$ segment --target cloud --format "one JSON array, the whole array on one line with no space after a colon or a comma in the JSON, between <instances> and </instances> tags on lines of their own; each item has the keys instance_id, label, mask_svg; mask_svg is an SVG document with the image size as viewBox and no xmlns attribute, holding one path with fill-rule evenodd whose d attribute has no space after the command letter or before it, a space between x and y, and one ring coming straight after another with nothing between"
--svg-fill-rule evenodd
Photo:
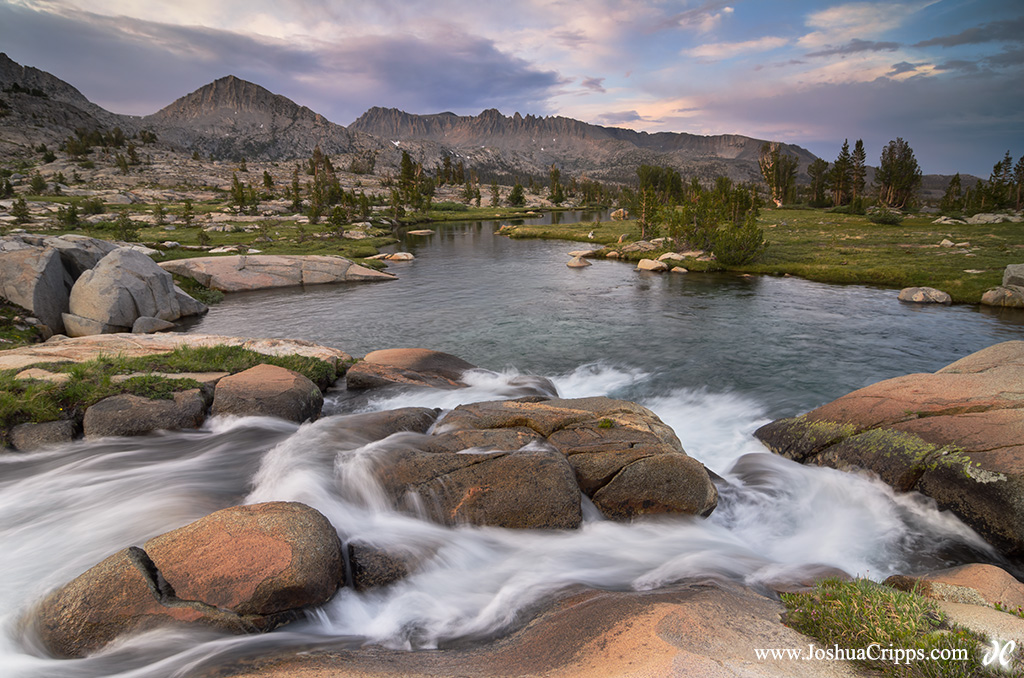
<instances>
[{"instance_id":1,"label":"cloud","mask_svg":"<svg viewBox=\"0 0 1024 678\"><path fill-rule=\"evenodd\" d=\"M723 18L734 13L734 9L727 2L713 1L708 1L698 7L683 11L666 18L660 22L659 27L664 28L680 28L696 30L705 33L710 31L720 24Z\"/></svg>"},{"instance_id":2,"label":"cloud","mask_svg":"<svg viewBox=\"0 0 1024 678\"><path fill-rule=\"evenodd\" d=\"M783 37L768 36L754 40L728 43L724 42L706 44L683 50L682 54L703 59L712 60L724 59L748 53L756 53L768 51L782 47L788 44L789 40Z\"/></svg>"},{"instance_id":3,"label":"cloud","mask_svg":"<svg viewBox=\"0 0 1024 678\"><path fill-rule=\"evenodd\" d=\"M905 20L920 10L939 0L923 0L918 2L895 3L869 2L858 2L839 5L812 13L806 17L805 24L810 28L815 29L801 37L797 42L800 47L813 49L824 48L841 42L851 35L857 36L861 39L871 36L878 36L901 26Z\"/></svg>"},{"instance_id":4,"label":"cloud","mask_svg":"<svg viewBox=\"0 0 1024 678\"><path fill-rule=\"evenodd\" d=\"M923 64L914 64L904 61L892 65L892 69L885 75L891 77L903 74L917 72L918 70Z\"/></svg>"},{"instance_id":5,"label":"cloud","mask_svg":"<svg viewBox=\"0 0 1024 678\"><path fill-rule=\"evenodd\" d=\"M781 89L761 94L731 91L702 102L702 120L715 122L705 133L726 133L737 130L754 137L781 139L804 146L827 160L835 157L844 138L865 140L870 163L875 164L882 147L897 136L909 140L924 172L951 174L958 171L986 176L993 163L1001 158L1007 148L1024 148L1024 133L1020 125L1020 111L1024 109L1024 94L1014 73L990 72L967 78L935 77L898 80L883 77L869 82L829 83L798 89Z\"/></svg>"},{"instance_id":6,"label":"cloud","mask_svg":"<svg viewBox=\"0 0 1024 678\"><path fill-rule=\"evenodd\" d=\"M1016 49L1014 50L1007 50L999 54L988 57L985 60L986 63L998 67L1010 67L1024 65L1024 49Z\"/></svg>"},{"instance_id":7,"label":"cloud","mask_svg":"<svg viewBox=\"0 0 1024 678\"><path fill-rule=\"evenodd\" d=\"M609 112L600 114L594 117L593 121L597 124L609 126L615 126L646 120L635 110Z\"/></svg>"},{"instance_id":8,"label":"cloud","mask_svg":"<svg viewBox=\"0 0 1024 678\"><path fill-rule=\"evenodd\" d=\"M932 46L951 47L972 44L979 44L991 42L1011 42L1024 43L1024 16L1009 20L993 22L970 28L956 34L938 37L916 43L914 47L928 47Z\"/></svg>"},{"instance_id":9,"label":"cloud","mask_svg":"<svg viewBox=\"0 0 1024 678\"><path fill-rule=\"evenodd\" d=\"M972 61L962 60L950 60L941 64L937 64L933 67L937 71L958 71L968 73L977 73L980 69L978 63Z\"/></svg>"},{"instance_id":10,"label":"cloud","mask_svg":"<svg viewBox=\"0 0 1024 678\"><path fill-rule=\"evenodd\" d=\"M837 55L843 55L863 52L894 51L898 49L901 45L895 42L878 42L854 38L846 44L836 47L829 47L819 51L808 53L806 57L819 57Z\"/></svg>"},{"instance_id":11,"label":"cloud","mask_svg":"<svg viewBox=\"0 0 1024 678\"><path fill-rule=\"evenodd\" d=\"M556 31L552 36L554 39L565 47L571 49L579 49L591 41L582 31L576 30L570 31L568 30Z\"/></svg>"},{"instance_id":12,"label":"cloud","mask_svg":"<svg viewBox=\"0 0 1024 678\"><path fill-rule=\"evenodd\" d=\"M436 29L421 36L403 34L367 35L326 44L309 38L301 44L211 28L177 25L63 9L63 15L0 5L0 26L18 26L17 30L0 29L0 41L15 61L21 52L39 54L33 43L47 43L45 63L30 63L75 84L91 83L83 93L96 103L120 113L149 114L170 103L175 98L230 73L262 85L345 125L372 105L392 106L423 113L452 109L474 114L485 108L512 108L544 113L549 110L548 99L568 82L561 75L500 51L494 41L446 29Z\"/></svg>"},{"instance_id":13,"label":"cloud","mask_svg":"<svg viewBox=\"0 0 1024 678\"><path fill-rule=\"evenodd\" d=\"M580 84L585 88L595 92L602 93L606 93L606 89L603 85L605 78L585 77Z\"/></svg>"}]
</instances>

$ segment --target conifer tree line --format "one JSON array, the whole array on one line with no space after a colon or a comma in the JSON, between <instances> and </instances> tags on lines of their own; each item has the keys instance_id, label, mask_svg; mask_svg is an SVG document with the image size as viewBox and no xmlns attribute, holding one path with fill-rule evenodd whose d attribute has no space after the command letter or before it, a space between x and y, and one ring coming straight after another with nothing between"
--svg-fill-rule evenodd
<instances>
[{"instance_id":1,"label":"conifer tree line","mask_svg":"<svg viewBox=\"0 0 1024 678\"><path fill-rule=\"evenodd\" d=\"M922 174L912 149L902 138L897 138L883 148L873 186L867 186L867 155L863 140L857 139L851 152L849 140L845 139L835 161L831 163L821 158L816 158L807 168L809 183L806 187L806 202L813 207L837 207L850 206L852 211L862 212L869 201L877 201L881 206L899 209L910 206L921 183ZM773 201L778 205L797 201L796 177L798 162L797 158L783 153L779 143L769 142L762 145L759 157L759 165Z\"/></svg>"},{"instance_id":2,"label":"conifer tree line","mask_svg":"<svg viewBox=\"0 0 1024 678\"><path fill-rule=\"evenodd\" d=\"M996 209L1011 209L1019 211L1024 207L1024 155L1014 164L1011 154L1008 150L1002 159L995 164L987 182L978 179L973 186L964 186L959 172L952 177L940 202L940 210L946 213L977 212Z\"/></svg>"}]
</instances>

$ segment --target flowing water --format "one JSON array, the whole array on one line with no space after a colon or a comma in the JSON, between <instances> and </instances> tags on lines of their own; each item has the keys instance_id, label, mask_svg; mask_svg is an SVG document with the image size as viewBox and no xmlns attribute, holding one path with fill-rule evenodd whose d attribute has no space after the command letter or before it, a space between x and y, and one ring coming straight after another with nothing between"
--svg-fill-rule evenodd
<instances>
[{"instance_id":1,"label":"flowing water","mask_svg":"<svg viewBox=\"0 0 1024 678\"><path fill-rule=\"evenodd\" d=\"M416 253L416 261L391 265L396 282L233 295L190 329L197 332L310 339L360 355L376 348L421 346L450 352L488 369L469 374L470 388L454 391L417 390L377 395L330 394L323 419L301 426L267 418L216 418L199 431L79 442L40 453L0 456L0 665L5 676L188 676L237 656L330 643L374 643L411 650L490 639L515 627L552 594L577 585L622 590L651 588L690 577L722 577L756 586L822 564L873 578L972 560L998 560L970 530L919 495L898 495L872 478L795 464L765 451L750 433L771 418L793 415L880 379L937 368L997 341L1024 338L1024 319L1015 314L986 314L970 308L923 308L899 304L891 290L823 285L790 278L749 278L718 274L660 275L639 273L623 262L598 262L586 269L569 269L567 252L586 244L511 240L493 235L498 223L438 225L434 236L407 236L399 248ZM588 505L582 529L565 533L441 527L388 509L370 475L376 456L410 434L372 442L360 432L358 413L413 405L443 408L510 396L520 373L548 375L563 397L606 395L639 401L673 426L688 453L722 476L719 507L708 519L668 518L626 525L603 521ZM422 561L410 578L379 592L344 591L304 620L263 636L237 638L197 632L157 631L127 640L84 660L45 659L19 621L38 597L119 550L228 506L272 500L302 501L326 514L343 539L404 548Z\"/></svg>"}]
</instances>

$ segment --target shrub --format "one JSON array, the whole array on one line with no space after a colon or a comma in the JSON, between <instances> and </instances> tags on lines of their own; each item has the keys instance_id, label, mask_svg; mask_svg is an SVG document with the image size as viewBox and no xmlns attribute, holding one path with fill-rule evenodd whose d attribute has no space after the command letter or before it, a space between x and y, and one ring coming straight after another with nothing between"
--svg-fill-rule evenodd
<instances>
[{"instance_id":1,"label":"shrub","mask_svg":"<svg viewBox=\"0 0 1024 678\"><path fill-rule=\"evenodd\" d=\"M903 219L903 215L898 212L883 208L873 211L868 218L873 223L883 225L899 225Z\"/></svg>"},{"instance_id":2,"label":"shrub","mask_svg":"<svg viewBox=\"0 0 1024 678\"><path fill-rule=\"evenodd\" d=\"M132 241L137 240L140 236L137 228L126 210L120 212L114 224L115 237L122 241Z\"/></svg>"},{"instance_id":3,"label":"shrub","mask_svg":"<svg viewBox=\"0 0 1024 678\"><path fill-rule=\"evenodd\" d=\"M719 263L725 266L739 266L755 261L763 256L768 246L762 229L757 227L754 217L750 217L740 226L727 226L716 231L713 236L712 251Z\"/></svg>"},{"instance_id":4,"label":"shrub","mask_svg":"<svg viewBox=\"0 0 1024 678\"><path fill-rule=\"evenodd\" d=\"M434 203L431 209L438 211L446 211L457 212L468 211L468 205L462 203L447 201Z\"/></svg>"},{"instance_id":5,"label":"shrub","mask_svg":"<svg viewBox=\"0 0 1024 678\"><path fill-rule=\"evenodd\" d=\"M102 214L105 210L105 206L101 198L94 197L92 198L88 198L80 202L79 205L80 213L84 215L91 215Z\"/></svg>"}]
</instances>

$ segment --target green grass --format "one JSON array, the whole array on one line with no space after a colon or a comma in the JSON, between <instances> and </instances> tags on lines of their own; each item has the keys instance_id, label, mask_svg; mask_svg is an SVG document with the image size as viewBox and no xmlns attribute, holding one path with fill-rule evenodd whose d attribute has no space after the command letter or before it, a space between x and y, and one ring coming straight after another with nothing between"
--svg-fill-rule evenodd
<instances>
[{"instance_id":1,"label":"green grass","mask_svg":"<svg viewBox=\"0 0 1024 678\"><path fill-rule=\"evenodd\" d=\"M329 363L315 358L294 355L284 356L269 356L236 346L191 347L183 346L170 353L133 358L121 356L103 356L81 363L42 363L36 366L51 372L68 374L70 378L63 383L16 379L14 370L0 371L0 444L8 441L11 427L28 422L39 423L63 419L80 420L86 408L108 396L129 393L150 398L172 398L175 392L201 387L197 381L190 379L171 379L151 373L222 372L237 373L263 363L280 366L303 374L324 390L338 378L338 369ZM112 380L116 374L142 374L119 383Z\"/></svg>"},{"instance_id":2,"label":"green grass","mask_svg":"<svg viewBox=\"0 0 1024 678\"><path fill-rule=\"evenodd\" d=\"M419 223L423 221L453 221L476 220L492 220L510 218L519 219L542 216L539 211L530 208L504 207L473 207L460 203L449 203L443 202L435 205L426 215L420 214L410 215L409 223ZM458 204L462 207L454 207Z\"/></svg>"},{"instance_id":3,"label":"green grass","mask_svg":"<svg viewBox=\"0 0 1024 678\"><path fill-rule=\"evenodd\" d=\"M172 274L175 283L184 291L195 299L208 306L219 303L224 300L224 293L218 290L211 289L206 287L194 279L189 277L176 274Z\"/></svg>"},{"instance_id":4,"label":"green grass","mask_svg":"<svg viewBox=\"0 0 1024 678\"><path fill-rule=\"evenodd\" d=\"M28 311L0 297L0 350L37 343L44 339L39 329L25 324L19 319L31 316Z\"/></svg>"},{"instance_id":5,"label":"green grass","mask_svg":"<svg viewBox=\"0 0 1024 678\"><path fill-rule=\"evenodd\" d=\"M961 678L995 676L1023 676L1020 668L1008 672L982 666L981 659L989 641L981 634L950 624L933 601L913 593L904 592L863 579L848 581L829 579L819 582L810 593L783 594L782 599L787 609L785 623L793 628L819 641L824 648L858 649L876 644L880 647L923 651L923 659L914 658L904 663L894 663L892 658L857 660L857 664L882 676L894 678ZM967 661L931 659L931 651L937 649L965 649L968 657ZM1016 667L1020 667L1021 653L1018 649Z\"/></svg>"},{"instance_id":6,"label":"green grass","mask_svg":"<svg viewBox=\"0 0 1024 678\"><path fill-rule=\"evenodd\" d=\"M758 221L770 246L760 262L727 268L716 262L705 263L688 260L680 265L694 271L727 270L751 274L792 275L827 283L872 285L890 288L929 286L945 291L958 303L978 303L985 291L999 285L1006 265L1024 262L1024 224L1014 223L951 226L932 224L935 216L910 216L898 225L872 224L866 216L842 214L813 209L763 209ZM511 237L564 239L613 245L623 232L630 241L639 237L634 221L558 225L518 226L510 230ZM970 242L971 248L941 248L938 243L947 238L955 242ZM657 252L626 254L623 259L655 258L666 249ZM596 235L592 240L587 237L591 230Z\"/></svg>"}]
</instances>

